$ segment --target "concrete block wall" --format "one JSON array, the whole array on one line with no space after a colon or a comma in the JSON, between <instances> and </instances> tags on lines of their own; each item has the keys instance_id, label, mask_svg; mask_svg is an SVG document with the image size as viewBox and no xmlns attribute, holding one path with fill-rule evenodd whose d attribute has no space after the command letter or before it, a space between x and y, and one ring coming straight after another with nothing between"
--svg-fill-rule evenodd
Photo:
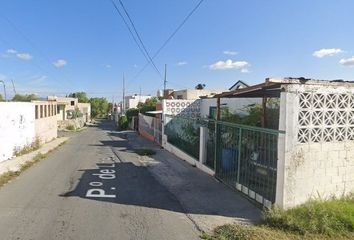
<instances>
[{"instance_id":1,"label":"concrete block wall","mask_svg":"<svg viewBox=\"0 0 354 240\"><path fill-rule=\"evenodd\" d=\"M283 85L284 90L281 94L280 119L280 130L286 130L286 135L279 141L278 150L278 163L276 205L287 208L301 204L312 198L327 198L333 196L340 197L354 191L354 89L347 86L315 85L300 84Z\"/></svg>"}]
</instances>

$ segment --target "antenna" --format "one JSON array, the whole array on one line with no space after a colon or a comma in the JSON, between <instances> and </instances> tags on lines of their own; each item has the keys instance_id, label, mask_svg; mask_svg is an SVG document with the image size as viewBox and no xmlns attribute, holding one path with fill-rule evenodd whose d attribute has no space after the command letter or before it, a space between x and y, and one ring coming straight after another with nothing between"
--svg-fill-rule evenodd
<instances>
[{"instance_id":1,"label":"antenna","mask_svg":"<svg viewBox=\"0 0 354 240\"><path fill-rule=\"evenodd\" d=\"M122 109L122 113L124 113L125 107L125 77L123 72L123 96Z\"/></svg>"},{"instance_id":2,"label":"antenna","mask_svg":"<svg viewBox=\"0 0 354 240\"><path fill-rule=\"evenodd\" d=\"M13 79L11 79L12 84L14 93L15 93L15 96L17 94L14 83Z\"/></svg>"},{"instance_id":3,"label":"antenna","mask_svg":"<svg viewBox=\"0 0 354 240\"><path fill-rule=\"evenodd\" d=\"M167 64L165 64L165 68L164 81L164 88L163 97L165 98L166 87L167 83Z\"/></svg>"},{"instance_id":4,"label":"antenna","mask_svg":"<svg viewBox=\"0 0 354 240\"><path fill-rule=\"evenodd\" d=\"M6 97L6 89L5 82L2 80L0 80L1 83L3 83L4 95L4 99L6 103L7 98Z\"/></svg>"}]
</instances>

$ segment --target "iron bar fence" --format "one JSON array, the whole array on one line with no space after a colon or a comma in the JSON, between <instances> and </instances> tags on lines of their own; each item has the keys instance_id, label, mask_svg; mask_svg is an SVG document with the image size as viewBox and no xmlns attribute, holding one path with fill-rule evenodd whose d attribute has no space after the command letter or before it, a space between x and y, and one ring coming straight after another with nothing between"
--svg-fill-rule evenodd
<instances>
[{"instance_id":1,"label":"iron bar fence","mask_svg":"<svg viewBox=\"0 0 354 240\"><path fill-rule=\"evenodd\" d=\"M215 171L215 177L219 179L226 184L242 192L252 198L265 205L269 205L275 202L278 153L278 140L279 134L284 134L283 131L250 126L212 120L210 119L199 119L175 116L166 116L165 134L167 135L168 142L192 156L196 159L199 160L200 136L200 126L206 127L208 131L206 142L206 158L203 164Z\"/></svg>"}]
</instances>

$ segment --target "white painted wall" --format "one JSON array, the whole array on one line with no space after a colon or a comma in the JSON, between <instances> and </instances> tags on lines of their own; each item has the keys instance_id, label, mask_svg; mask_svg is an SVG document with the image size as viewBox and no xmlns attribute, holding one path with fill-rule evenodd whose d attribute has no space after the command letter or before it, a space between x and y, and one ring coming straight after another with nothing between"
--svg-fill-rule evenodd
<instances>
[{"instance_id":1,"label":"white painted wall","mask_svg":"<svg viewBox=\"0 0 354 240\"><path fill-rule=\"evenodd\" d=\"M277 185L276 204L281 207L286 208L298 205L312 198L318 197L325 198L332 196L340 197L354 191L354 88L329 86L299 85L283 85L285 90L281 95L280 120L280 130L286 130L285 136L280 138L278 148L278 166ZM308 101L302 101L305 92ZM333 121L329 121L329 116L333 113ZM344 137L340 134L344 132ZM340 117L344 114L344 118Z\"/></svg>"},{"instance_id":2,"label":"white painted wall","mask_svg":"<svg viewBox=\"0 0 354 240\"><path fill-rule=\"evenodd\" d=\"M221 97L220 102L222 106L220 107L228 107L231 113L236 114L234 113L241 114L248 114L244 110L245 107L251 104L259 103L261 104L263 99L259 98L222 98ZM216 107L217 105L217 99L215 98L209 98L207 99L201 99L200 110L202 119L203 118L207 118L209 115L209 108L212 107Z\"/></svg>"},{"instance_id":3,"label":"white painted wall","mask_svg":"<svg viewBox=\"0 0 354 240\"><path fill-rule=\"evenodd\" d=\"M15 146L20 148L26 145L31 143L34 139L35 135L35 107L34 103L12 102L0 102L0 162L8 159L12 158Z\"/></svg>"},{"instance_id":4,"label":"white painted wall","mask_svg":"<svg viewBox=\"0 0 354 240\"><path fill-rule=\"evenodd\" d=\"M126 96L125 99L125 110L132 108L136 108L139 102L144 103L145 103L146 100L152 98L152 96L137 95L133 95L131 96Z\"/></svg>"},{"instance_id":5,"label":"white painted wall","mask_svg":"<svg viewBox=\"0 0 354 240\"><path fill-rule=\"evenodd\" d=\"M56 138L57 138L57 129L58 131L57 117L55 116L51 116L49 117L37 119L35 121L35 129L36 137L40 139L41 143L49 142L50 141Z\"/></svg>"}]
</instances>

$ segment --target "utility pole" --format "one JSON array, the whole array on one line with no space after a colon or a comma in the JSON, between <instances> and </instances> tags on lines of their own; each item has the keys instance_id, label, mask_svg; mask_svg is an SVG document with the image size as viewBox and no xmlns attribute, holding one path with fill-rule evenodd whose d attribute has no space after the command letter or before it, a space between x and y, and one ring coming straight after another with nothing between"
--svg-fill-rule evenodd
<instances>
[{"instance_id":1,"label":"utility pole","mask_svg":"<svg viewBox=\"0 0 354 240\"><path fill-rule=\"evenodd\" d=\"M166 87L167 83L167 64L165 64L165 68L164 79L164 86L163 97L165 98Z\"/></svg>"},{"instance_id":2,"label":"utility pole","mask_svg":"<svg viewBox=\"0 0 354 240\"><path fill-rule=\"evenodd\" d=\"M123 72L123 94L122 109L122 115L124 113L125 107L125 77Z\"/></svg>"},{"instance_id":3,"label":"utility pole","mask_svg":"<svg viewBox=\"0 0 354 240\"><path fill-rule=\"evenodd\" d=\"M5 82L2 80L0 80L1 83L3 83L4 95L4 97L5 103L7 99L6 94L6 89Z\"/></svg>"},{"instance_id":4,"label":"utility pole","mask_svg":"<svg viewBox=\"0 0 354 240\"><path fill-rule=\"evenodd\" d=\"M16 96L16 91L13 79L11 79L12 84L13 88L13 90Z\"/></svg>"}]
</instances>

